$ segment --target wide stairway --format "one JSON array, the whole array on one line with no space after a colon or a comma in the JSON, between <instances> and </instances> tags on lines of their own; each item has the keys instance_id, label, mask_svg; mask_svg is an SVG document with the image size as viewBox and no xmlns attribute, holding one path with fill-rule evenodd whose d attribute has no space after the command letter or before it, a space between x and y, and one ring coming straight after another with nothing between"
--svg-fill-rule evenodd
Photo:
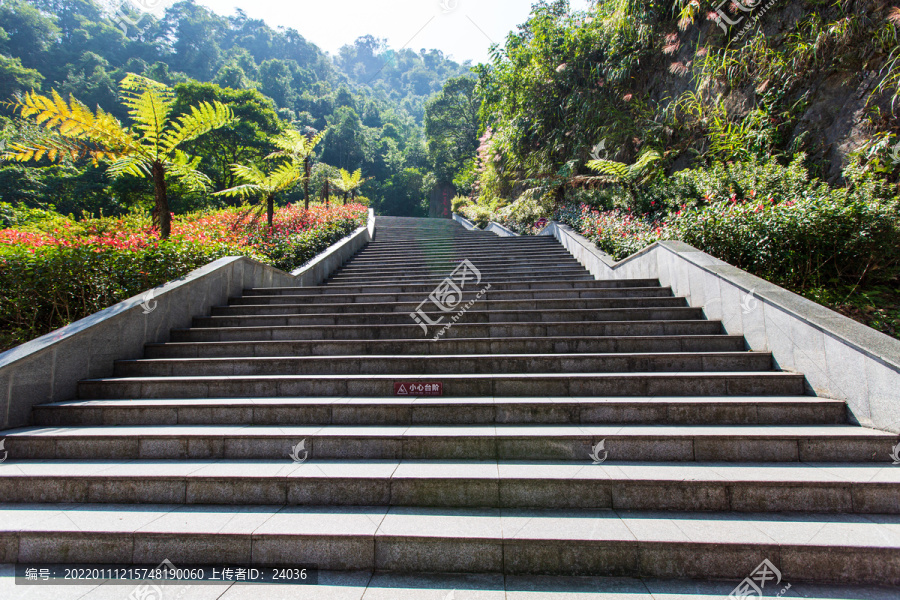
<instances>
[{"instance_id":1,"label":"wide stairway","mask_svg":"<svg viewBox=\"0 0 900 600\"><path fill-rule=\"evenodd\" d=\"M781 572L780 584L764 578L765 593L827 598L898 598L900 581L900 470L889 457L898 436L848 424L843 402L804 395L804 375L779 371L768 353L747 351L746 344L655 280L595 281L554 238L502 238L448 221L378 217L375 239L321 287L253 289L172 334L169 343L148 345L144 359L117 361L114 377L80 382L78 400L36 407L34 427L0 433L10 457L0 471L0 562L183 564L315 565L326 572L309 598L587 598L709 598L726 596L766 560ZM262 598L296 597L287 585L255 592ZM840 593L816 583L865 585L866 590Z\"/></svg>"}]
</instances>

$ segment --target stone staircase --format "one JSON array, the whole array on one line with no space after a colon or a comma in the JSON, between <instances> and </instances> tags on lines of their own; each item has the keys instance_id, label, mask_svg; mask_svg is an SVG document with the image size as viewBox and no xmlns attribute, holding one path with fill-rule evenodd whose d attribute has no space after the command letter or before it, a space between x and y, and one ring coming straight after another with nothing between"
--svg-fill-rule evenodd
<instances>
[{"instance_id":1,"label":"stone staircase","mask_svg":"<svg viewBox=\"0 0 900 600\"><path fill-rule=\"evenodd\" d=\"M0 433L10 457L0 470L0 562L145 563L205 564L316 565L326 571L445 573L441 587L489 592L477 577L500 577L500 588L513 597L503 577L578 576L720 580L726 595L766 558L791 582L900 586L900 470L889 459L897 435L847 424L843 402L804 395L803 375L778 371L770 354L747 351L745 342L653 280L596 281L552 238L506 238L466 229L452 221L378 217L375 239L321 287L253 289L172 334L169 343L148 345L143 359L117 361L114 377L80 382L78 400L35 407L33 427ZM433 584L406 598L441 598ZM429 298L437 288L447 309L444 313ZM443 396L415 391L440 384ZM545 582L539 596L550 597L557 588Z\"/></svg>"}]
</instances>

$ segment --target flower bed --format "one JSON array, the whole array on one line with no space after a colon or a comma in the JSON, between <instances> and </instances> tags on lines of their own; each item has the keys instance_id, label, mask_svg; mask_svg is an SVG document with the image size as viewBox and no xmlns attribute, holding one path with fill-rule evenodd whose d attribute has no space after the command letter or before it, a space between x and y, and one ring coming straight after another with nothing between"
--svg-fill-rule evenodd
<instances>
[{"instance_id":1,"label":"flower bed","mask_svg":"<svg viewBox=\"0 0 900 600\"><path fill-rule=\"evenodd\" d=\"M172 238L161 241L146 218L96 219L77 222L58 215L14 229L0 230L0 347L5 349L43 334L178 277L224 256L244 255L285 270L296 269L366 222L367 208L360 204L306 209L291 205L278 211L271 230L243 209L237 208L175 217Z\"/></svg>"}]
</instances>

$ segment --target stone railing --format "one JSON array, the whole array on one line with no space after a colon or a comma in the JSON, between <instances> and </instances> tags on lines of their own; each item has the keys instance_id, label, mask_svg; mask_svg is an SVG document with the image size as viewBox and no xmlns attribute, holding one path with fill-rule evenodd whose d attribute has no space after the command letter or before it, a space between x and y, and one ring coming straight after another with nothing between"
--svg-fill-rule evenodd
<instances>
[{"instance_id":1,"label":"stone railing","mask_svg":"<svg viewBox=\"0 0 900 600\"><path fill-rule=\"evenodd\" d=\"M171 329L190 327L193 317L208 314L212 306L227 304L229 298L241 295L244 289L256 287L308 287L320 284L371 240L374 233L374 213L370 208L368 223L333 245L301 268L288 273L245 257L225 257L196 270L181 278L124 301L55 331L0 354L0 429L26 425L30 423L32 407L37 404L70 400L76 397L78 380L111 376L114 360L142 358L145 344L168 341Z\"/></svg>"}]
</instances>

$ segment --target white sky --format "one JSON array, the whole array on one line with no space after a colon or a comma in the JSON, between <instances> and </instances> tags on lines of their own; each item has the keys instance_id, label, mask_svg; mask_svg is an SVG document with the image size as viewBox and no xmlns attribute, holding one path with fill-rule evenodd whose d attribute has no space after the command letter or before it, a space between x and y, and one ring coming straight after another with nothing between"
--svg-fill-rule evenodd
<instances>
[{"instance_id":1,"label":"white sky","mask_svg":"<svg viewBox=\"0 0 900 600\"><path fill-rule=\"evenodd\" d=\"M458 61L486 62L491 41L502 44L508 32L527 20L532 4L530 0L337 0L196 0L220 15L232 16L235 8L242 8L250 18L263 19L272 27L291 27L325 51L335 55L340 47L365 34L388 39L389 46L395 50L406 46L414 50L437 48ZM573 9L582 10L588 7L588 0L569 0Z\"/></svg>"}]
</instances>

